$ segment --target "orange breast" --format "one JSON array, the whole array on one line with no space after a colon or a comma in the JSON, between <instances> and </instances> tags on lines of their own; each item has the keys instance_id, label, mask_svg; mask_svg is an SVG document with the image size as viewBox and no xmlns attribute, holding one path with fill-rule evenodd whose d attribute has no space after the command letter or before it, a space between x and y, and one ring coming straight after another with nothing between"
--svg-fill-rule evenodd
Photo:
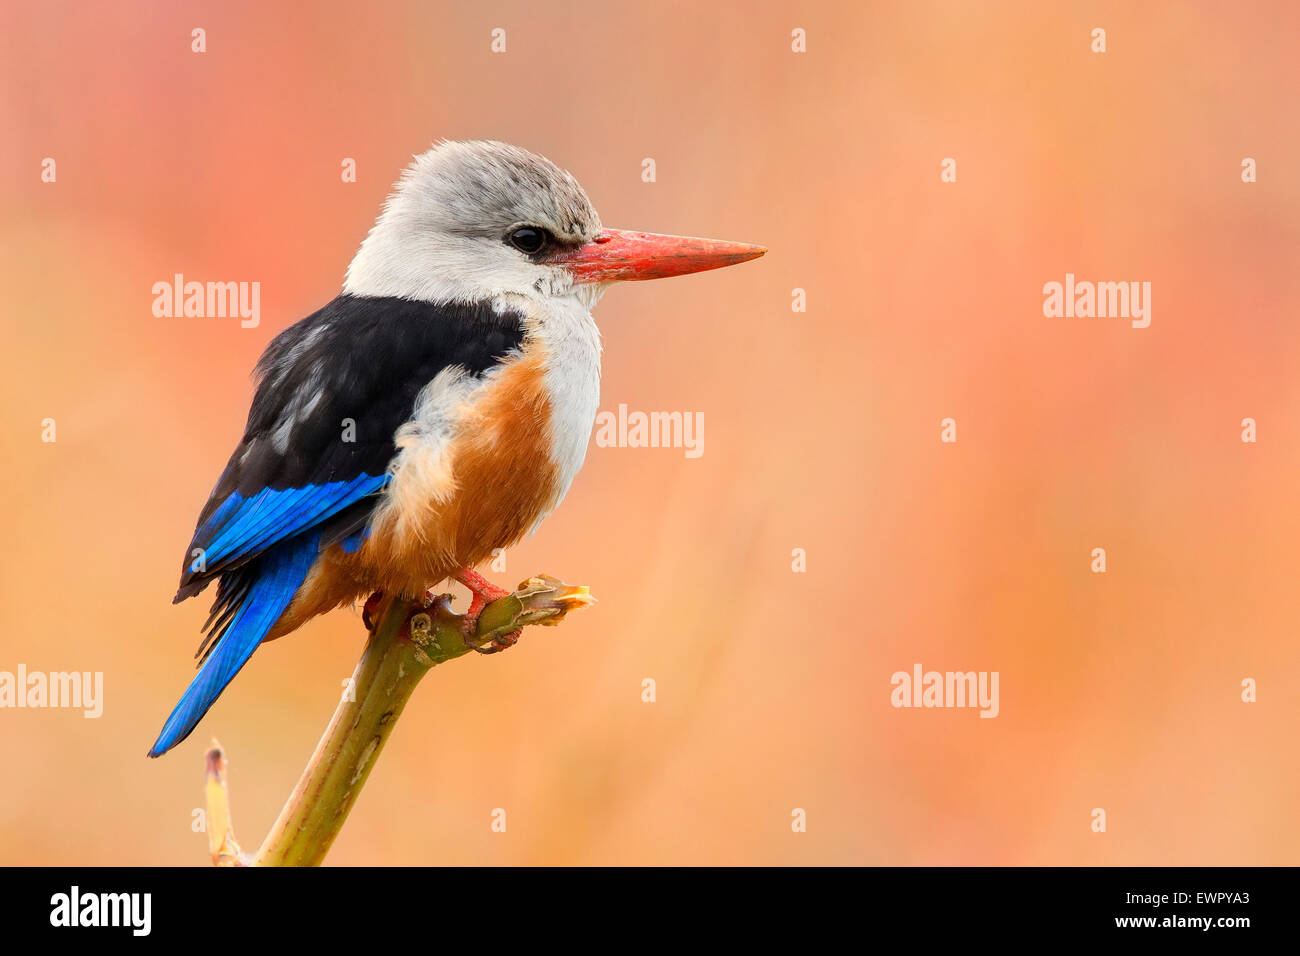
<instances>
[{"instance_id":1,"label":"orange breast","mask_svg":"<svg viewBox=\"0 0 1300 956\"><path fill-rule=\"evenodd\" d=\"M354 555L334 547L324 562L356 585L354 597L373 589L415 597L461 568L476 565L491 556L493 549L509 547L522 538L557 503L559 478L551 453L551 412L544 376L545 353L534 343L521 355L446 409L450 424L445 440L435 441L426 436L404 449L386 499L374 515L368 540Z\"/></svg>"}]
</instances>

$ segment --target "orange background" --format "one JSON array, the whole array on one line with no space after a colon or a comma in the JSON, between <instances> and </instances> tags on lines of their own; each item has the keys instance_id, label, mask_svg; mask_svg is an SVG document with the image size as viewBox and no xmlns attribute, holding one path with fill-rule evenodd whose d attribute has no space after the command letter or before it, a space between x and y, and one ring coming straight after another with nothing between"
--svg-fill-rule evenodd
<instances>
[{"instance_id":1,"label":"orange background","mask_svg":"<svg viewBox=\"0 0 1300 956\"><path fill-rule=\"evenodd\" d=\"M704 411L704 453L595 447L564 504L495 578L507 585L542 569L592 586L600 605L499 655L439 667L420 688L329 859L333 863L1285 864L1297 860L1300 506L1298 186L1294 4L1130 4L380 3L288 4L6 4L0 18L0 264L4 344L0 669L104 671L106 712L0 710L0 863L205 863L204 836L191 830L210 735L229 748L236 831L255 848L295 782L363 645L358 615L340 611L257 653L190 740L158 762L143 755L187 681L208 599L169 605L194 518L243 427L254 360L274 333L330 299L397 172L436 138L498 137L546 154L578 176L608 225L764 242L768 257L725 272L611 290L596 310L606 343L602 408ZM928 669L1000 671L1001 714L891 708L889 676L919 661ZM1152 282L1152 324L1042 316L1042 285L1065 276ZM154 318L151 285L178 272L197 280L261 281L263 320ZM1107 548L1109 573L1089 572L1092 548ZM357 159L359 182L340 183L341 158ZM1244 156L1258 159L1259 183L1240 182ZM791 28L807 29L808 53L790 52ZM1090 832L1091 808L1107 809L1108 833ZM958 183L940 183L942 158L957 159ZM940 419L952 416L959 442L940 444ZM190 53L192 27L207 29L207 53ZM1108 30L1108 53L1089 52L1095 26ZM1239 701L1244 677L1258 681L1259 703ZM489 52L495 26L507 29L508 53ZM1240 442L1246 416L1259 421L1258 444ZM642 678L656 678L658 703L641 703ZM57 159L57 184L39 181L45 156ZM791 549L807 549L807 573L791 573ZM57 419L57 443L39 441L43 418ZM489 831L494 807L507 809L507 833ZM791 312L792 288L807 289L808 312ZM807 833L790 832L794 807L808 811ZM658 182L641 182L642 158L656 159Z\"/></svg>"}]
</instances>

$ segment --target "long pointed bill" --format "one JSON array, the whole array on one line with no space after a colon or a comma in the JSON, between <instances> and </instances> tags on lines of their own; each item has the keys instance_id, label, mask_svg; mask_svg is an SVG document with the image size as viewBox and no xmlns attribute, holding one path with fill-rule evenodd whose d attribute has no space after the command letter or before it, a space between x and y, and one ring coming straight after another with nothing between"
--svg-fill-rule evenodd
<instances>
[{"instance_id":1,"label":"long pointed bill","mask_svg":"<svg viewBox=\"0 0 1300 956\"><path fill-rule=\"evenodd\" d=\"M551 262L566 266L578 282L601 282L666 278L725 267L762 256L767 250L762 246L718 240L607 229L594 241L555 257Z\"/></svg>"}]
</instances>

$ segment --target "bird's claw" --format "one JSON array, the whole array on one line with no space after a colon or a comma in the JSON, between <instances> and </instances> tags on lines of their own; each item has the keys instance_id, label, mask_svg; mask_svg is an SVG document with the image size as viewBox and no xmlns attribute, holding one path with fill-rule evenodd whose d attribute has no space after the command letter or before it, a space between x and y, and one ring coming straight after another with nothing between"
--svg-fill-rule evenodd
<instances>
[{"instance_id":1,"label":"bird's claw","mask_svg":"<svg viewBox=\"0 0 1300 956\"><path fill-rule=\"evenodd\" d=\"M479 642L474 638L471 627L465 635L465 643L472 649L481 654L494 654L513 646L519 639L522 633L522 628L507 633L494 635L489 641Z\"/></svg>"},{"instance_id":2,"label":"bird's claw","mask_svg":"<svg viewBox=\"0 0 1300 956\"><path fill-rule=\"evenodd\" d=\"M475 639L479 616L484 607L496 600L508 596L512 593L494 585L481 575L471 569L467 568L456 574L454 578L468 588L472 595L471 603L464 615L462 625L465 643L474 650L483 654L497 653L516 644L521 633L521 628L505 634L495 634L489 641L479 641Z\"/></svg>"}]
</instances>

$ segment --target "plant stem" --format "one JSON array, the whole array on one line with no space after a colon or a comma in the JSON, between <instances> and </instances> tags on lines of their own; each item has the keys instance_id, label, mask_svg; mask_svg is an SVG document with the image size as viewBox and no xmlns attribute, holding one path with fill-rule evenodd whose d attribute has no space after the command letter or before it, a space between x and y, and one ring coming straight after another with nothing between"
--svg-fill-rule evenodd
<instances>
[{"instance_id":1,"label":"plant stem","mask_svg":"<svg viewBox=\"0 0 1300 956\"><path fill-rule=\"evenodd\" d=\"M404 626L411 607L407 602L389 600L381 610L379 624L371 634L353 677L350 692L341 700L304 773L254 860L256 866L319 866L337 836L407 701L432 663L404 633Z\"/></svg>"},{"instance_id":2,"label":"plant stem","mask_svg":"<svg viewBox=\"0 0 1300 956\"><path fill-rule=\"evenodd\" d=\"M218 865L312 866L321 864L346 820L408 700L425 674L434 666L472 651L463 634L463 617L450 611L449 596L441 595L427 609L406 600L384 599L376 610L376 621L350 686L351 693L343 697L299 781L257 854L250 861L241 857L230 826L225 781L225 759L216 743L207 755L210 819L221 823L220 837L210 837L212 857ZM537 576L524 581L515 592L491 603L479 614L473 642L480 645L528 624L556 625L568 611L594 602L585 587L570 587L553 578Z\"/></svg>"}]
</instances>

